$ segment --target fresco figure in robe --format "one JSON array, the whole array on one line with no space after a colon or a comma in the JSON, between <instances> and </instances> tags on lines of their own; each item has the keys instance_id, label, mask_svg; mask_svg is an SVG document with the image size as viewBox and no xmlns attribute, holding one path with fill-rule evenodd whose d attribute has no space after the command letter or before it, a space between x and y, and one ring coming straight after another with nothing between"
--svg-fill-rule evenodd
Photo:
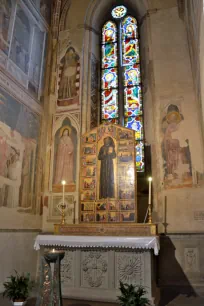
<instances>
[{"instance_id":1,"label":"fresco figure in robe","mask_svg":"<svg viewBox=\"0 0 204 306\"><path fill-rule=\"evenodd\" d=\"M113 198L115 197L114 186L115 181L114 178L114 165L112 160L116 158L115 145L113 139L109 136L105 138L104 139L104 144L100 149L99 154L97 159L101 161L100 170L100 180L99 193L99 197L100 199L105 198Z\"/></svg>"},{"instance_id":2,"label":"fresco figure in robe","mask_svg":"<svg viewBox=\"0 0 204 306\"><path fill-rule=\"evenodd\" d=\"M192 178L192 172L191 157L189 145L189 141L181 131L182 125L184 118L179 109L177 105L170 104L168 107L166 116L163 118L162 125L163 136L162 149L163 156L164 162L164 178L166 182L165 186L168 188L172 185L184 185L191 182Z\"/></svg>"},{"instance_id":3,"label":"fresco figure in robe","mask_svg":"<svg viewBox=\"0 0 204 306\"><path fill-rule=\"evenodd\" d=\"M78 58L79 60L78 56L73 48L70 48L65 55L64 60L63 58L64 63L62 71L61 78L59 86L59 99L69 99L74 97L77 96L76 81Z\"/></svg>"},{"instance_id":4,"label":"fresco figure in robe","mask_svg":"<svg viewBox=\"0 0 204 306\"><path fill-rule=\"evenodd\" d=\"M57 149L56 160L55 176L54 180L54 184L61 184L62 180L65 180L67 185L68 184L73 183L73 177L74 153L74 146L71 138L69 135L69 129L64 129L60 138L59 144Z\"/></svg>"}]
</instances>

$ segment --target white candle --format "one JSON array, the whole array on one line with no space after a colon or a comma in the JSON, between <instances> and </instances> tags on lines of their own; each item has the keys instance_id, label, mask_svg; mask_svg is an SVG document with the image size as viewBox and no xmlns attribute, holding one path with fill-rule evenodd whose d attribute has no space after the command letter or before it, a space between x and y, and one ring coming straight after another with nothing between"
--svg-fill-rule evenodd
<instances>
[{"instance_id":1,"label":"white candle","mask_svg":"<svg viewBox=\"0 0 204 306\"><path fill-rule=\"evenodd\" d=\"M55 253L55 249L53 249L52 252Z\"/></svg>"},{"instance_id":2,"label":"white candle","mask_svg":"<svg viewBox=\"0 0 204 306\"><path fill-rule=\"evenodd\" d=\"M152 177L149 177L148 181L149 179L149 195L148 204L151 204L151 189Z\"/></svg>"},{"instance_id":3,"label":"white candle","mask_svg":"<svg viewBox=\"0 0 204 306\"><path fill-rule=\"evenodd\" d=\"M66 181L63 180L62 182L63 188L63 206L65 203L65 187Z\"/></svg>"}]
</instances>

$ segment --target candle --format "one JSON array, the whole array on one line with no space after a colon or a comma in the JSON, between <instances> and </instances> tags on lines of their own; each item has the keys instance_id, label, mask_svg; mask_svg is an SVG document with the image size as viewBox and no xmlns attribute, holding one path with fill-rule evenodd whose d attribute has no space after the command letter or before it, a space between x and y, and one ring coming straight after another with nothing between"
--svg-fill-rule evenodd
<instances>
[{"instance_id":1,"label":"candle","mask_svg":"<svg viewBox=\"0 0 204 306\"><path fill-rule=\"evenodd\" d=\"M63 206L65 203L65 187L66 181L63 180L62 182L63 188Z\"/></svg>"},{"instance_id":2,"label":"candle","mask_svg":"<svg viewBox=\"0 0 204 306\"><path fill-rule=\"evenodd\" d=\"M150 177L148 178L149 184L149 195L148 204L151 204L151 189L152 177Z\"/></svg>"},{"instance_id":3,"label":"candle","mask_svg":"<svg viewBox=\"0 0 204 306\"><path fill-rule=\"evenodd\" d=\"M55 253L55 249L54 250L53 248L52 253Z\"/></svg>"}]
</instances>

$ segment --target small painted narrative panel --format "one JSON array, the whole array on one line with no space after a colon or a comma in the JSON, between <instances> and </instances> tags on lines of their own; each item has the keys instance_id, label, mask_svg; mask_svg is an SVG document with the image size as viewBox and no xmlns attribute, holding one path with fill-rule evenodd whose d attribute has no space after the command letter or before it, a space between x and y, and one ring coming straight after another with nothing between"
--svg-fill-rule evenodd
<instances>
[{"instance_id":1,"label":"small painted narrative panel","mask_svg":"<svg viewBox=\"0 0 204 306\"><path fill-rule=\"evenodd\" d=\"M102 43L107 43L116 42L117 38L117 29L115 23L111 21L108 21L104 26L102 32Z\"/></svg>"},{"instance_id":2,"label":"small painted narrative panel","mask_svg":"<svg viewBox=\"0 0 204 306\"><path fill-rule=\"evenodd\" d=\"M130 129L133 129L135 132L135 138L136 140L140 140L143 139L143 118L140 116L136 116L138 117L129 117L125 118L125 126Z\"/></svg>"},{"instance_id":3,"label":"small painted narrative panel","mask_svg":"<svg viewBox=\"0 0 204 306\"><path fill-rule=\"evenodd\" d=\"M139 86L133 86L135 87L131 87L125 88L125 117L130 117L142 115L142 96L141 87Z\"/></svg>"},{"instance_id":4,"label":"small painted narrative panel","mask_svg":"<svg viewBox=\"0 0 204 306\"><path fill-rule=\"evenodd\" d=\"M117 66L117 44L115 43L107 43L103 45L102 46L102 68L109 68Z\"/></svg>"},{"instance_id":5,"label":"small painted narrative panel","mask_svg":"<svg viewBox=\"0 0 204 306\"><path fill-rule=\"evenodd\" d=\"M102 119L113 119L118 117L118 90L112 89L110 90L106 90L102 92L102 113Z\"/></svg>"},{"instance_id":6,"label":"small painted narrative panel","mask_svg":"<svg viewBox=\"0 0 204 306\"><path fill-rule=\"evenodd\" d=\"M81 153L80 191L81 213L80 222L134 222L136 219L136 175L135 171L136 167L135 146L135 131L124 128L115 124L111 124L107 122L85 134L82 138Z\"/></svg>"},{"instance_id":7,"label":"small painted narrative panel","mask_svg":"<svg viewBox=\"0 0 204 306\"><path fill-rule=\"evenodd\" d=\"M117 68L109 68L111 69L106 69L102 70L102 80L101 78L102 85L102 89L106 89L117 88L118 84L118 75Z\"/></svg>"},{"instance_id":8,"label":"small painted narrative panel","mask_svg":"<svg viewBox=\"0 0 204 306\"><path fill-rule=\"evenodd\" d=\"M126 86L130 86L139 85L141 81L140 74L140 66L139 64L135 64L131 66L128 66L124 67L124 85Z\"/></svg>"}]
</instances>

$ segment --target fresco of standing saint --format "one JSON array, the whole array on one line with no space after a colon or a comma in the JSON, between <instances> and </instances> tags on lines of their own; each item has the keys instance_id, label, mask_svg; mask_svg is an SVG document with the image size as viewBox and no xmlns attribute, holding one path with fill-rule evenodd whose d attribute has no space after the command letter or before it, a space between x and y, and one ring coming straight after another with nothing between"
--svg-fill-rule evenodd
<instances>
[{"instance_id":1,"label":"fresco of standing saint","mask_svg":"<svg viewBox=\"0 0 204 306\"><path fill-rule=\"evenodd\" d=\"M114 168L113 161L116 157L115 146L113 139L109 136L105 138L104 139L104 144L100 149L99 153L98 158L101 162L100 171L100 182L99 197L100 199L105 198L113 198L115 197L114 190Z\"/></svg>"},{"instance_id":2,"label":"fresco of standing saint","mask_svg":"<svg viewBox=\"0 0 204 306\"><path fill-rule=\"evenodd\" d=\"M73 175L74 155L74 146L71 138L69 134L70 134L69 129L65 128L63 131L59 141L56 157L56 164L55 171L54 184L58 185L62 183L60 182L65 179L67 185L73 183L74 179Z\"/></svg>"},{"instance_id":3,"label":"fresco of standing saint","mask_svg":"<svg viewBox=\"0 0 204 306\"><path fill-rule=\"evenodd\" d=\"M188 135L185 135L185 130L182 125L184 122L184 118L179 109L177 105L171 104L168 107L167 112L162 122L163 141L162 142L162 151L164 163L164 186L166 189L175 188L179 188L189 186L191 186L192 182L192 173L191 156L189 144L189 140L187 138Z\"/></svg>"}]
</instances>

